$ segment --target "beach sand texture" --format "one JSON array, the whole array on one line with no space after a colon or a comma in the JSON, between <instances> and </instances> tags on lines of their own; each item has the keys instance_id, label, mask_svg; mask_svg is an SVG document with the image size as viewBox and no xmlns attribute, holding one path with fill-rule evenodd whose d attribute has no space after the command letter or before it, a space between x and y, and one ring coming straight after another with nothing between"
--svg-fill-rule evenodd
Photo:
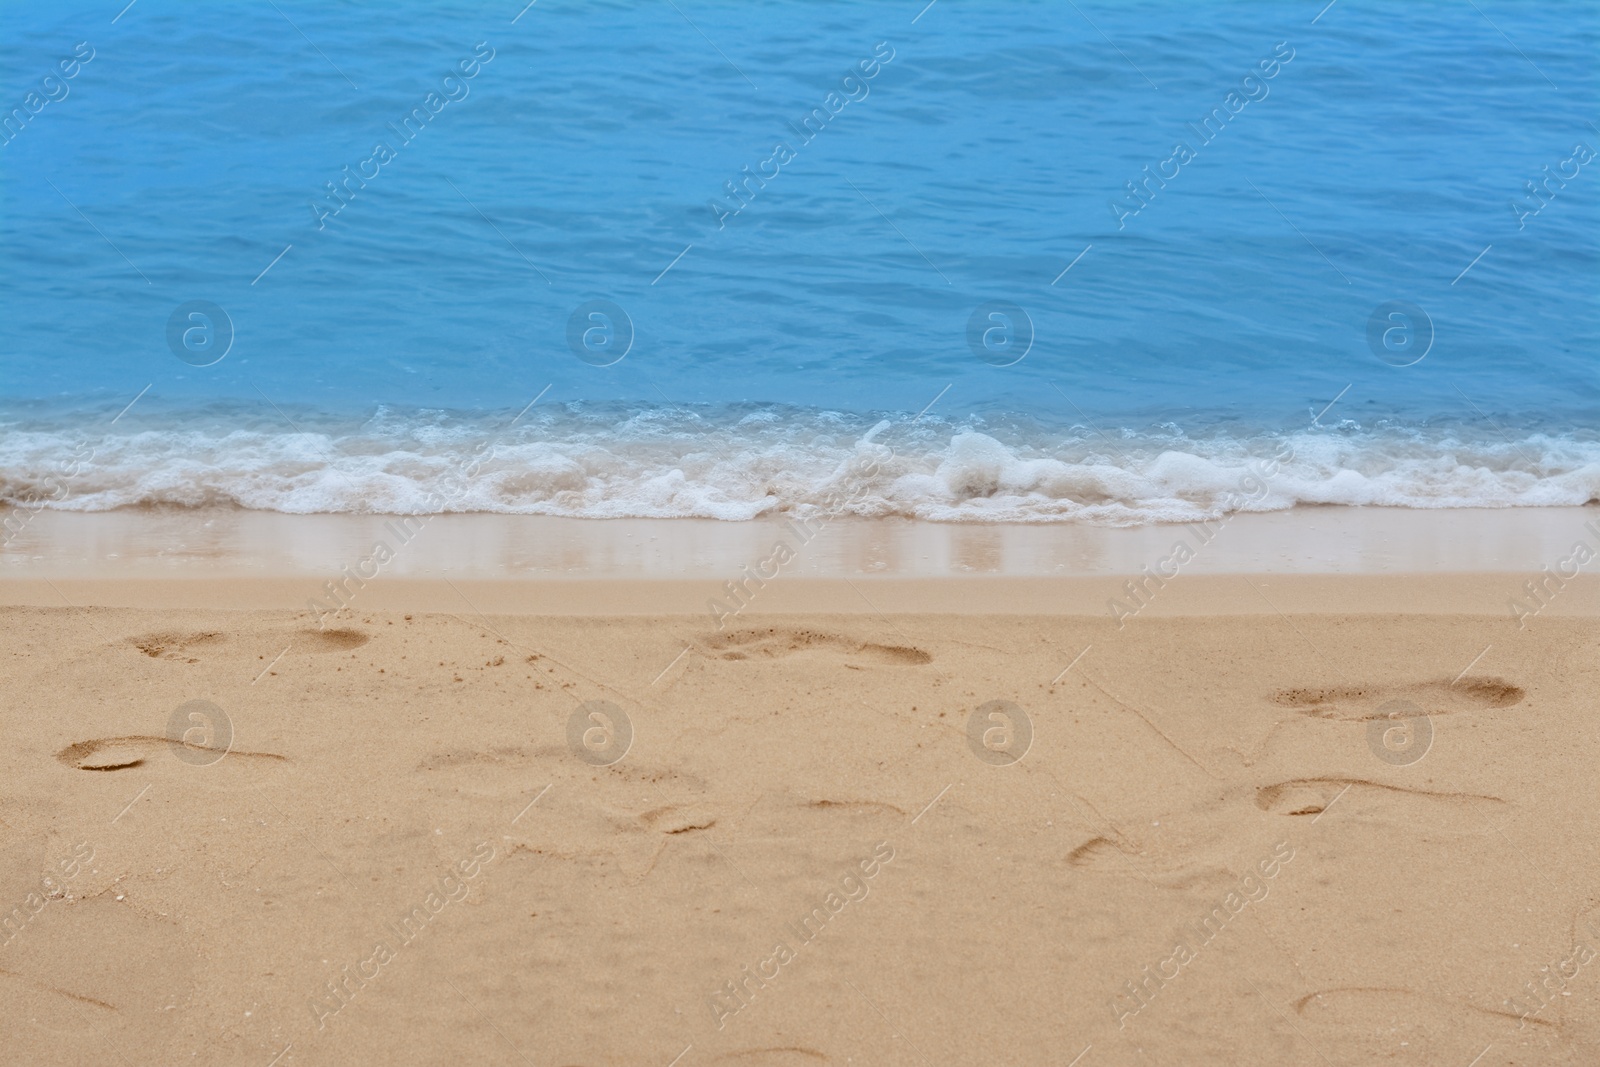
<instances>
[{"instance_id":1,"label":"beach sand texture","mask_svg":"<svg viewBox=\"0 0 1600 1067\"><path fill-rule=\"evenodd\" d=\"M0 786L0 1002L6 1063L735 1065L892 1064L1594 1064L1600 1055L1600 850L1593 835L1600 630L1591 613L1530 620L1413 607L1411 615L1302 612L1138 617L1119 629L1108 618L885 613L750 615L717 630L706 615L579 617L371 610L329 621L281 610L5 607L1 712L7 748ZM1427 719L1383 719L1398 706L1421 708Z\"/></svg>"}]
</instances>

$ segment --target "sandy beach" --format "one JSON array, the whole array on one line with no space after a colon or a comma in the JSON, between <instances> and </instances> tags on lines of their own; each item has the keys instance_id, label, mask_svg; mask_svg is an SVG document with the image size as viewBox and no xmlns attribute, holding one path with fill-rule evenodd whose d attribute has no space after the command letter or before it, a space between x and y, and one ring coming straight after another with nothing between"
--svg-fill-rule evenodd
<instances>
[{"instance_id":1,"label":"sandy beach","mask_svg":"<svg viewBox=\"0 0 1600 1067\"><path fill-rule=\"evenodd\" d=\"M5 9L0 323L0 1067L1600 1067L1600 302L1598 4L1465 3L538 3L210 4L120 1Z\"/></svg>"},{"instance_id":2,"label":"sandy beach","mask_svg":"<svg viewBox=\"0 0 1600 1067\"><path fill-rule=\"evenodd\" d=\"M1521 622L1505 606L1529 573L1200 573L1173 578L1139 615L1118 621L1104 607L1128 576L1030 574L1001 560L988 579L831 573L779 583L719 628L705 609L707 581L591 579L576 610L571 583L488 574L390 577L324 622L301 606L306 575L174 572L115 581L40 553L0 582L6 649L2 719L12 746L0 798L0 888L7 912L0 972L10 1062L697 1064L1184 1063L1589 1064L1600 1047L1600 854L1592 840L1597 588L1579 578ZM1040 609L1022 591L1042 582L1057 598Z\"/></svg>"}]
</instances>

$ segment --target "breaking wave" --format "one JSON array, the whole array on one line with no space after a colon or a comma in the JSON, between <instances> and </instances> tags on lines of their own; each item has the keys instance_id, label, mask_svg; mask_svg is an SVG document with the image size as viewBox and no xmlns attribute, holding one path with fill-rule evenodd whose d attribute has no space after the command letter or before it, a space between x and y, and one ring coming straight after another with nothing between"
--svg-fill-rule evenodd
<instances>
[{"instance_id":1,"label":"breaking wave","mask_svg":"<svg viewBox=\"0 0 1600 1067\"><path fill-rule=\"evenodd\" d=\"M781 512L804 516L820 512L952 522L1136 525L1328 504L1425 508L1583 505L1600 499L1600 443L1591 434L1474 435L1467 427L1333 426L1287 431L1186 433L1173 426L1103 432L1086 426L1049 428L1019 420L916 420L770 407L603 410L574 405L539 409L519 419L383 409L357 425L220 410L88 430L60 419L0 421L0 497L11 505L89 511L136 507L233 507L294 513L487 512L585 517L693 517L740 521Z\"/></svg>"}]
</instances>

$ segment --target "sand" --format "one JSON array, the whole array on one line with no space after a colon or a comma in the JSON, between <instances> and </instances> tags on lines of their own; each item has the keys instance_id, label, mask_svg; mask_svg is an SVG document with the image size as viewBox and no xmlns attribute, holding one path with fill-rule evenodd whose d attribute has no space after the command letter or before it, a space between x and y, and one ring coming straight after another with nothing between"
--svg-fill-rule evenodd
<instances>
[{"instance_id":1,"label":"sand","mask_svg":"<svg viewBox=\"0 0 1600 1067\"><path fill-rule=\"evenodd\" d=\"M1504 608L1524 574L1213 574L1180 577L1119 628L1102 603L1123 578L1061 575L1049 606L1005 612L1031 578L794 580L718 627L686 583L388 579L319 628L299 576L112 579L16 570L0 586L6 768L0 783L0 1060L18 1063L736 1065L899 1064L1593 1064L1600 1058L1600 857L1593 830L1600 639L1594 584L1573 583L1523 627Z\"/></svg>"}]
</instances>

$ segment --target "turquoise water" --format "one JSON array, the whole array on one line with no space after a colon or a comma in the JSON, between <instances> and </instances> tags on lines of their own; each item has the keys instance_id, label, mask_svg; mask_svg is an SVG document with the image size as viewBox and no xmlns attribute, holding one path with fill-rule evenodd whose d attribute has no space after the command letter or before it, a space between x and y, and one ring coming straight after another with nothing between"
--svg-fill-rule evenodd
<instances>
[{"instance_id":1,"label":"turquoise water","mask_svg":"<svg viewBox=\"0 0 1600 1067\"><path fill-rule=\"evenodd\" d=\"M222 504L291 511L458 509L567 514L748 516L819 508L953 520L1138 522L1319 502L1416 506L1570 504L1600 499L1597 244L1599 9L1587 4L974 4L736 4L184 5L139 0L129 8L4 6L1 267L0 496L70 508Z\"/></svg>"}]
</instances>

